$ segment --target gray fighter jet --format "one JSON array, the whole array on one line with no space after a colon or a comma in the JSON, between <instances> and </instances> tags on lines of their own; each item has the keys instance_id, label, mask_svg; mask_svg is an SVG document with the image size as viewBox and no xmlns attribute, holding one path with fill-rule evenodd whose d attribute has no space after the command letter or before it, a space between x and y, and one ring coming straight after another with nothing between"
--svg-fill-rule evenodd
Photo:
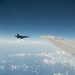
<instances>
[{"instance_id":1,"label":"gray fighter jet","mask_svg":"<svg viewBox=\"0 0 75 75\"><path fill-rule=\"evenodd\" d=\"M17 34L15 37L22 39L25 38L29 38L29 36L24 36Z\"/></svg>"}]
</instances>

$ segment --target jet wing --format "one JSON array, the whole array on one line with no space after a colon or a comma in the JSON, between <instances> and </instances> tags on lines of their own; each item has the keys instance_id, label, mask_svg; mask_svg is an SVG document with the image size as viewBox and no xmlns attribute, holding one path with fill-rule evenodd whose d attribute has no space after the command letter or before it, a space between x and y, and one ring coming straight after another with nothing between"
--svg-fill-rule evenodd
<instances>
[{"instance_id":1,"label":"jet wing","mask_svg":"<svg viewBox=\"0 0 75 75\"><path fill-rule=\"evenodd\" d=\"M71 40L58 37L54 36L43 36L41 37L54 45L67 52L70 54L75 56L75 40Z\"/></svg>"}]
</instances>

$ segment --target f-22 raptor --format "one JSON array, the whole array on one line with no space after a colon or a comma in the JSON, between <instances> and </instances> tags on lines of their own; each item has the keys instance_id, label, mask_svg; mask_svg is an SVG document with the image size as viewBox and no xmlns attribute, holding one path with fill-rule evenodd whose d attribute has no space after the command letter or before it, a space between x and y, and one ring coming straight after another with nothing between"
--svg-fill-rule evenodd
<instances>
[{"instance_id":1,"label":"f-22 raptor","mask_svg":"<svg viewBox=\"0 0 75 75\"><path fill-rule=\"evenodd\" d=\"M22 39L25 38L29 38L29 36L24 36L17 34L15 37Z\"/></svg>"}]
</instances>

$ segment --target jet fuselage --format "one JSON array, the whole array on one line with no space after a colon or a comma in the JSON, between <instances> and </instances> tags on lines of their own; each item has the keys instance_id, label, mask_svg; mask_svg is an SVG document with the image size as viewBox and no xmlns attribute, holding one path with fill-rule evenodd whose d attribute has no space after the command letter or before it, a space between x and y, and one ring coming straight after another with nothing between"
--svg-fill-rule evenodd
<instances>
[{"instance_id":1,"label":"jet fuselage","mask_svg":"<svg viewBox=\"0 0 75 75\"><path fill-rule=\"evenodd\" d=\"M29 38L29 36L24 36L17 34L15 37L22 39L25 38Z\"/></svg>"}]
</instances>

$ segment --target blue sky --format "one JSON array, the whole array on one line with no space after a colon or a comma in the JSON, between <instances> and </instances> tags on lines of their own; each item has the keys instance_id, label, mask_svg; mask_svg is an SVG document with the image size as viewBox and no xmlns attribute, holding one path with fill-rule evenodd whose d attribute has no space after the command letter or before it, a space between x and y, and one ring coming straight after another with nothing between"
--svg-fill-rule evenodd
<instances>
[{"instance_id":1,"label":"blue sky","mask_svg":"<svg viewBox=\"0 0 75 75\"><path fill-rule=\"evenodd\" d=\"M15 35L18 33L24 35L30 35L32 39L40 39L39 37L42 35L53 35L67 38L71 38L74 39L75 37L74 32L75 34L75 1L73 0L0 0L0 34L1 40L4 39L15 39L14 36Z\"/></svg>"},{"instance_id":2,"label":"blue sky","mask_svg":"<svg viewBox=\"0 0 75 75\"><path fill-rule=\"evenodd\" d=\"M43 52L47 53L51 52L55 52L59 54L60 52L60 55L63 54L62 50L54 46L42 39L41 38L40 36L47 35L52 35L66 38L75 39L75 1L73 0L26 0L0 0L0 54L4 54L17 53L22 53L26 52L31 53L38 52L42 53ZM17 33L18 33L22 35L28 35L31 37L29 38L23 39L21 40L14 37Z\"/></svg>"},{"instance_id":3,"label":"blue sky","mask_svg":"<svg viewBox=\"0 0 75 75\"><path fill-rule=\"evenodd\" d=\"M38 53L38 55L44 56L45 58L43 61L45 64L48 64L48 67L50 63L53 62L57 64L57 63L60 63L61 61L62 65L64 65L65 60L66 61L65 65L67 63L68 64L68 63L71 64L71 65L69 65L71 68L72 69L72 65L74 67L74 61L73 58L69 58L70 59L70 61L67 58L65 58L67 56L67 53L64 52L65 52L45 41L43 39L42 40L40 36L43 36L43 35L54 35L54 36L64 37L64 38L75 39L75 1L74 0L0 0L0 55L4 55L4 57L2 56L1 59L3 61L3 59L5 60L5 58L4 57L6 57L8 60L7 61L5 65L7 66L8 65L10 66L10 65L12 66L11 64L13 63L7 64L8 61L9 61L9 59L12 60L12 58L11 57L8 59L8 56L10 56L10 55L13 56L15 58L14 55L19 53L19 55L26 53L26 54L29 53L28 59L26 58L29 62L30 63L31 58L30 58L30 60L29 60L29 56L31 57L31 56L36 55ZM30 38L26 38L26 39L18 39L16 37L14 37L18 33L22 35L29 35L30 36ZM46 59L46 57L50 58L51 57L52 58L52 61L47 59ZM54 56L58 56L55 59ZM6 57L6 54L9 55ZM22 65L21 68L22 69L22 66L25 67ZM3 65L5 64L3 63ZM21 60L24 61L24 60ZM56 62L53 61L56 61ZM71 72L74 73L74 72ZM64 59L64 61L63 60ZM53 70L54 71L54 69Z\"/></svg>"}]
</instances>

